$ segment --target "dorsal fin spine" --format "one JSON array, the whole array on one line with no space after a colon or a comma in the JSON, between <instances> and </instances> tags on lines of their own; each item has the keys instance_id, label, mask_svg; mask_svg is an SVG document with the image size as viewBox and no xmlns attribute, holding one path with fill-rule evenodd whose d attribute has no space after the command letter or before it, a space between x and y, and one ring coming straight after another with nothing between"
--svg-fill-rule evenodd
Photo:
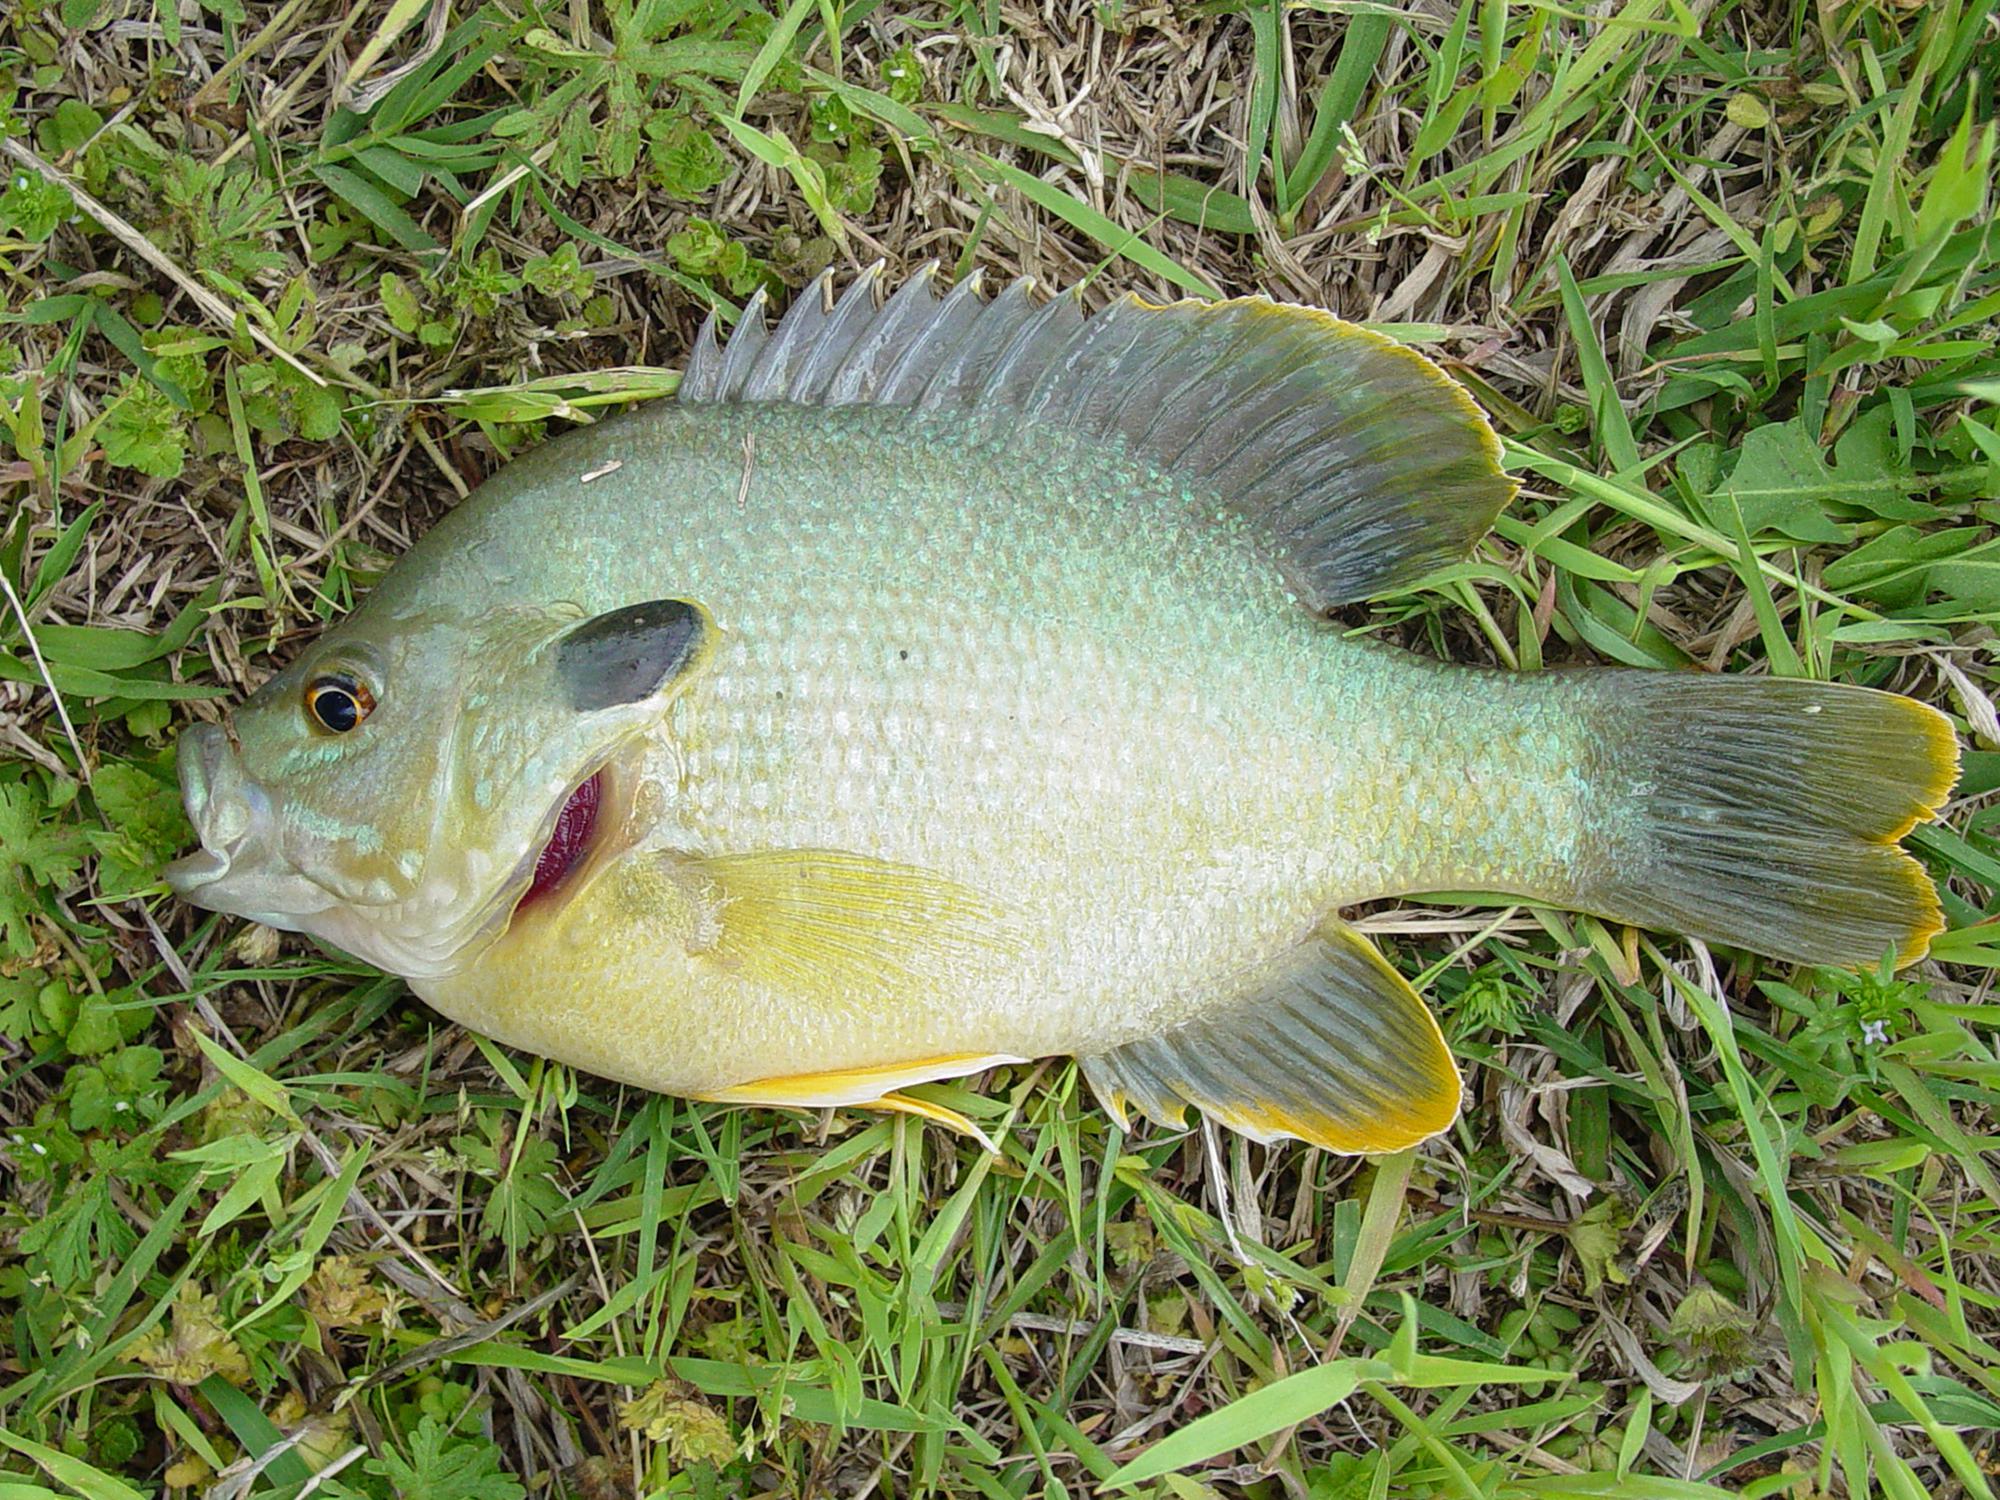
<instances>
[{"instance_id":1,"label":"dorsal fin spine","mask_svg":"<svg viewBox=\"0 0 2000 1500\"><path fill-rule=\"evenodd\" d=\"M791 383L789 398L810 405L822 394L856 342L862 338L877 316L876 291L884 265L878 261L863 272L839 299L820 335L806 352Z\"/></svg>"},{"instance_id":2,"label":"dorsal fin spine","mask_svg":"<svg viewBox=\"0 0 2000 1500\"><path fill-rule=\"evenodd\" d=\"M745 384L745 400L783 400L797 363L810 348L827 321L826 307L831 294L832 272L823 273L803 294L795 298L759 357Z\"/></svg>"},{"instance_id":3,"label":"dorsal fin spine","mask_svg":"<svg viewBox=\"0 0 2000 1500\"><path fill-rule=\"evenodd\" d=\"M1096 340L1109 331L1103 319L1083 317L1080 302L1072 295L1071 302L1078 320L1060 354L1052 357L1021 397L1021 409L1028 420L1044 422L1063 430L1074 430L1081 425L1082 413L1076 406L1050 411L1051 404L1073 375L1077 363Z\"/></svg>"},{"instance_id":4,"label":"dorsal fin spine","mask_svg":"<svg viewBox=\"0 0 2000 1500\"><path fill-rule=\"evenodd\" d=\"M722 365L717 375L713 391L705 398L712 401L727 401L747 378L768 340L764 311L767 300L765 291L761 286L745 306L736 328L726 346Z\"/></svg>"},{"instance_id":5,"label":"dorsal fin spine","mask_svg":"<svg viewBox=\"0 0 2000 1500\"><path fill-rule=\"evenodd\" d=\"M1122 298L1090 321L1104 324L1102 331L1084 347L1075 350L1072 380L1076 369L1087 368L1086 359L1100 360L1104 368L1118 372L1118 379L1084 385L1072 398L1071 429L1094 440L1108 440L1114 432L1123 397L1116 388L1119 383L1136 383L1144 378L1145 370L1129 371L1123 367L1144 334L1143 314L1135 314L1136 298Z\"/></svg>"},{"instance_id":6,"label":"dorsal fin spine","mask_svg":"<svg viewBox=\"0 0 2000 1500\"><path fill-rule=\"evenodd\" d=\"M1063 298L1056 298L1027 314L1008 342L995 358L976 404L1004 397L1012 374L1033 353L1037 352L1037 345L1051 326L1059 321L1069 302Z\"/></svg>"},{"instance_id":7,"label":"dorsal fin spine","mask_svg":"<svg viewBox=\"0 0 2000 1500\"><path fill-rule=\"evenodd\" d=\"M1006 286L970 318L966 332L929 379L915 404L926 409L973 404L963 399L972 386L968 376L978 371L981 359L990 359L990 351L1002 343L1007 330L1027 307L1028 281L1025 277Z\"/></svg>"},{"instance_id":8,"label":"dorsal fin spine","mask_svg":"<svg viewBox=\"0 0 2000 1500\"><path fill-rule=\"evenodd\" d=\"M717 336L717 313L712 307L701 325L687 363L680 388L681 399L696 402L712 400L715 396L723 362L723 352Z\"/></svg>"},{"instance_id":9,"label":"dorsal fin spine","mask_svg":"<svg viewBox=\"0 0 2000 1500\"><path fill-rule=\"evenodd\" d=\"M919 405L925 372L924 362L938 355L939 349L931 347L928 337L921 336L912 340L909 347L898 360L883 383L881 399L895 405ZM964 309L969 305L977 305L982 276L976 269L966 280L953 288L936 304L930 326L932 333L943 333L965 317Z\"/></svg>"},{"instance_id":10,"label":"dorsal fin spine","mask_svg":"<svg viewBox=\"0 0 2000 1500\"><path fill-rule=\"evenodd\" d=\"M877 393L869 389L869 379L888 352L904 341L909 330L926 318L935 299L929 291L937 270L937 262L926 263L886 301L874 325L848 349L841 364L828 381L827 399L838 402L853 402Z\"/></svg>"}]
</instances>

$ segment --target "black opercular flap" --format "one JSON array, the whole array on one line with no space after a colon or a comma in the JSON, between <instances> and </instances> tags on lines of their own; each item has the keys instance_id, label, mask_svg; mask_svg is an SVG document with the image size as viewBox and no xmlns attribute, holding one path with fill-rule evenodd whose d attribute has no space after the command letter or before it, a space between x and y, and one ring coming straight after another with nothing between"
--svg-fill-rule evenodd
<instances>
[{"instance_id":1,"label":"black opercular flap","mask_svg":"<svg viewBox=\"0 0 2000 1500\"><path fill-rule=\"evenodd\" d=\"M557 646L556 668L574 709L591 713L640 701L658 693L696 665L702 653L708 628L705 612L686 600L662 599L637 604L599 614L570 631Z\"/></svg>"}]
</instances>

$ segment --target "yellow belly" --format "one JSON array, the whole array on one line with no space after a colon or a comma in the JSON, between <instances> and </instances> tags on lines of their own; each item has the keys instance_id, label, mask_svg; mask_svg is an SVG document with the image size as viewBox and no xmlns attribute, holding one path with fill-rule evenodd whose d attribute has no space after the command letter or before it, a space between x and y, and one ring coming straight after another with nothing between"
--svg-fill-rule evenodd
<instances>
[{"instance_id":1,"label":"yellow belly","mask_svg":"<svg viewBox=\"0 0 2000 1500\"><path fill-rule=\"evenodd\" d=\"M1159 1030L1199 1010L1225 977L1297 942L1328 902L1320 890L1272 888L1273 864L1251 848L1185 881L1180 910L1134 909L1094 900L1086 884L1053 880L992 901L995 923L945 943L927 944L922 933L891 933L896 952L886 965L864 949L830 954L823 967L736 962L701 931L709 919L690 909L688 882L672 874L680 856L642 847L607 860L546 909L524 913L470 968L445 978L416 982L417 993L443 1013L498 1040L622 1082L678 1095L804 1103L855 1102L906 1083L965 1073L991 1061L1099 1051ZM882 1069L879 1089L824 1080ZM751 1086L802 1076L820 1081L788 1091ZM725 899L716 906L725 924L735 909ZM858 945L884 941L879 934L862 933Z\"/></svg>"}]
</instances>

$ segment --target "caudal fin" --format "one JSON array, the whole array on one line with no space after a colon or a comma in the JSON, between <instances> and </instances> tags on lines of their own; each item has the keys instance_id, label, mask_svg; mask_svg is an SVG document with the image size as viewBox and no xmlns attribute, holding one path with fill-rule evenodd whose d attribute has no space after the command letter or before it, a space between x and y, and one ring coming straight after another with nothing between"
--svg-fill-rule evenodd
<instances>
[{"instance_id":1,"label":"caudal fin","mask_svg":"<svg viewBox=\"0 0 2000 1500\"><path fill-rule=\"evenodd\" d=\"M1920 959L1944 924L1937 892L1925 869L1897 845L1913 826L1934 816L1957 779L1957 744L1948 720L1927 706L1890 693L1809 681L1622 672L1603 678L1604 701L1617 715L1603 730L1601 841L1576 894L1576 905L1625 922L1683 933L1792 961L1866 968L1893 951L1898 966Z\"/></svg>"}]
</instances>

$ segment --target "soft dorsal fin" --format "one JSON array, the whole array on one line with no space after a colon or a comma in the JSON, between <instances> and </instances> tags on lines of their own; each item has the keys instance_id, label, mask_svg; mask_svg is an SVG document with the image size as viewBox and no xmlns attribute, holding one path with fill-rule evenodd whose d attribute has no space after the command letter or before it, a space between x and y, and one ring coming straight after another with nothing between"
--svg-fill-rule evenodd
<instances>
[{"instance_id":1,"label":"soft dorsal fin","mask_svg":"<svg viewBox=\"0 0 2000 1500\"><path fill-rule=\"evenodd\" d=\"M1005 414L1090 439L1121 443L1132 455L1253 521L1304 603L1316 610L1401 588L1467 555L1512 497L1515 485L1500 472L1498 441L1470 397L1429 359L1323 312L1257 298L1155 305L1129 294L1089 318L1073 295L1038 303L1025 279L985 300L976 276L940 297L929 267L883 302L877 266L833 300L830 275L800 295L774 332L766 331L761 291L726 346L718 343L713 315L702 329L679 388L682 403L771 402L829 406L864 404Z\"/></svg>"}]
</instances>

